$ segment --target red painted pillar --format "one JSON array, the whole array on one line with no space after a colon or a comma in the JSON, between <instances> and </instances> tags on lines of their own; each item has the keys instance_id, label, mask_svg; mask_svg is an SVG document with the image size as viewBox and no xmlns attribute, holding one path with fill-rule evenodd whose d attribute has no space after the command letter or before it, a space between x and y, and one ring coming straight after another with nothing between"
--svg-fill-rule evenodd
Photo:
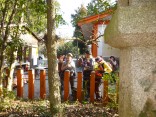
<instances>
[{"instance_id":1,"label":"red painted pillar","mask_svg":"<svg viewBox=\"0 0 156 117\"><path fill-rule=\"evenodd\" d=\"M22 98L23 96L23 80L22 76L23 74L23 70L19 69L17 71L17 96Z\"/></svg>"},{"instance_id":2,"label":"red painted pillar","mask_svg":"<svg viewBox=\"0 0 156 117\"><path fill-rule=\"evenodd\" d=\"M40 97L41 99L45 99L46 95L46 79L45 81L46 77L46 73L45 70L40 70Z\"/></svg>"},{"instance_id":3,"label":"red painted pillar","mask_svg":"<svg viewBox=\"0 0 156 117\"><path fill-rule=\"evenodd\" d=\"M33 99L34 97L34 70L28 70L28 97L29 99Z\"/></svg>"},{"instance_id":4,"label":"red painted pillar","mask_svg":"<svg viewBox=\"0 0 156 117\"><path fill-rule=\"evenodd\" d=\"M93 30L93 39L96 39L97 38L98 30L98 23L96 23L95 25L94 23ZM97 50L98 52L97 48L98 49L96 44L92 43L92 53L93 57L97 57Z\"/></svg>"},{"instance_id":5,"label":"red painted pillar","mask_svg":"<svg viewBox=\"0 0 156 117\"><path fill-rule=\"evenodd\" d=\"M69 83L70 75L70 71L68 70L67 69L64 73L64 101L67 101L69 97Z\"/></svg>"},{"instance_id":6,"label":"red painted pillar","mask_svg":"<svg viewBox=\"0 0 156 117\"><path fill-rule=\"evenodd\" d=\"M95 71L93 71L91 72L90 85L90 102L94 103L92 102L94 102L94 98L95 88Z\"/></svg>"}]
</instances>

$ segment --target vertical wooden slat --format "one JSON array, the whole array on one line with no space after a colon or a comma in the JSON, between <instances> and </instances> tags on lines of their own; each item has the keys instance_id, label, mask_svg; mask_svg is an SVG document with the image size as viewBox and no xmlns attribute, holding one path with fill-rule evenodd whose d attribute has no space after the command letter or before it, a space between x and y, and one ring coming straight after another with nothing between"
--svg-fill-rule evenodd
<instances>
[{"instance_id":1,"label":"vertical wooden slat","mask_svg":"<svg viewBox=\"0 0 156 117\"><path fill-rule=\"evenodd\" d=\"M34 70L28 70L28 97L29 99L33 99L34 97Z\"/></svg>"},{"instance_id":2,"label":"vertical wooden slat","mask_svg":"<svg viewBox=\"0 0 156 117\"><path fill-rule=\"evenodd\" d=\"M80 101L81 103L82 99L82 72L78 72L77 75L77 97L78 101Z\"/></svg>"},{"instance_id":3,"label":"vertical wooden slat","mask_svg":"<svg viewBox=\"0 0 156 117\"><path fill-rule=\"evenodd\" d=\"M46 71L44 70L40 70L40 97L41 99L45 99L46 95L46 80L45 82L46 76Z\"/></svg>"},{"instance_id":4,"label":"vertical wooden slat","mask_svg":"<svg viewBox=\"0 0 156 117\"><path fill-rule=\"evenodd\" d=\"M94 102L94 98L95 88L95 71L93 71L91 72L90 85L90 102L94 103L92 102Z\"/></svg>"},{"instance_id":5,"label":"vertical wooden slat","mask_svg":"<svg viewBox=\"0 0 156 117\"><path fill-rule=\"evenodd\" d=\"M69 83L70 75L70 71L68 70L67 69L64 73L64 101L67 101L69 97Z\"/></svg>"},{"instance_id":6,"label":"vertical wooden slat","mask_svg":"<svg viewBox=\"0 0 156 117\"><path fill-rule=\"evenodd\" d=\"M23 80L22 76L23 74L23 70L19 69L17 71L17 96L19 97L23 97Z\"/></svg>"}]
</instances>

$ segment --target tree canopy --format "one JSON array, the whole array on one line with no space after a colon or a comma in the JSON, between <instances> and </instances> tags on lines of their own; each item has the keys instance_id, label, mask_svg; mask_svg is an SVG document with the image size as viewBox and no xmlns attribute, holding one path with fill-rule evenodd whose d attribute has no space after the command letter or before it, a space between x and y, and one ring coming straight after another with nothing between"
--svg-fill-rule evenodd
<instances>
[{"instance_id":1,"label":"tree canopy","mask_svg":"<svg viewBox=\"0 0 156 117\"><path fill-rule=\"evenodd\" d=\"M111 7L111 5L109 4L110 3L105 0L91 0L91 1L87 6L87 14L88 16L93 15L95 15L105 11Z\"/></svg>"},{"instance_id":2,"label":"tree canopy","mask_svg":"<svg viewBox=\"0 0 156 117\"><path fill-rule=\"evenodd\" d=\"M45 32L47 24L46 19L47 21L47 14L46 16L47 8L46 1L44 0L32 0L28 2L25 5L26 10L24 11L25 16L24 20L25 18L25 22L27 22L30 29L34 32L38 33ZM66 23L64 19L62 17L61 13L59 12L60 10L60 5L56 0L55 2L55 13L56 11L55 22L56 20L55 26L58 27L58 26Z\"/></svg>"},{"instance_id":3,"label":"tree canopy","mask_svg":"<svg viewBox=\"0 0 156 117\"><path fill-rule=\"evenodd\" d=\"M68 41L70 42L67 42L57 48L57 52L58 56L61 55L65 55L70 52L71 54L72 52L73 56L76 56L78 52L78 48L72 44L72 41Z\"/></svg>"},{"instance_id":4,"label":"tree canopy","mask_svg":"<svg viewBox=\"0 0 156 117\"><path fill-rule=\"evenodd\" d=\"M45 33L47 29L46 30L47 24L47 8L48 8L45 0L0 0L0 87L1 85L3 76L2 74L4 69L4 59L7 63L7 64L11 66L11 65L14 61L16 58L16 56L14 56L14 52L20 50L17 55L22 54L22 44L23 43L20 37L21 34L32 33L35 38L39 36L36 36L36 35L41 33L41 32ZM56 12L55 21L55 27L58 27L58 25L63 24L65 24L65 22L62 17L62 16L59 12L60 8L59 4L56 0L55 2L55 14ZM1 87L0 88L0 95L1 93Z\"/></svg>"}]
</instances>

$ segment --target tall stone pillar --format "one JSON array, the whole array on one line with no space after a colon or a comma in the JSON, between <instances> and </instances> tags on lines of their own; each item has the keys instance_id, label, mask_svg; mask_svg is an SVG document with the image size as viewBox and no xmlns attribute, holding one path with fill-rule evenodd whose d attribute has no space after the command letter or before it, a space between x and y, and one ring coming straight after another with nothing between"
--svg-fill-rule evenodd
<instances>
[{"instance_id":1,"label":"tall stone pillar","mask_svg":"<svg viewBox=\"0 0 156 117\"><path fill-rule=\"evenodd\" d=\"M120 73L119 96L119 117L156 117L156 0L118 0L118 7L110 23L107 27L105 31L105 42L112 46L120 49Z\"/></svg>"}]
</instances>

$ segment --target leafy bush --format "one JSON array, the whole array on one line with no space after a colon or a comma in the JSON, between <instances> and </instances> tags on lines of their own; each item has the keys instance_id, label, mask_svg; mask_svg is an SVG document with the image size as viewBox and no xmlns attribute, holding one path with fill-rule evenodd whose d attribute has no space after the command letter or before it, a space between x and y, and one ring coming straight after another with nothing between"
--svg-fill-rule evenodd
<instances>
[{"instance_id":1,"label":"leafy bush","mask_svg":"<svg viewBox=\"0 0 156 117\"><path fill-rule=\"evenodd\" d=\"M11 91L9 91L5 88L3 88L3 98L15 99L16 97L15 92Z\"/></svg>"}]
</instances>

